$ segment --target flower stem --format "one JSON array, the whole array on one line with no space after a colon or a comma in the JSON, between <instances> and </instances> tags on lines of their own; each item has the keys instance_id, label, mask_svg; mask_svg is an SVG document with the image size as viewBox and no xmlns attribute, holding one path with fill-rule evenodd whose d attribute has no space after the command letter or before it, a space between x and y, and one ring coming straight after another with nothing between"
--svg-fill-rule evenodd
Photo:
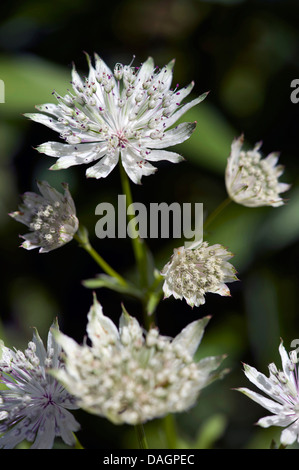
<instances>
[{"instance_id":1,"label":"flower stem","mask_svg":"<svg viewBox=\"0 0 299 470\"><path fill-rule=\"evenodd\" d=\"M101 256L91 245L87 237L80 237L79 232L77 232L74 236L74 238L84 250L90 254L90 255L103 270L105 273L109 275L118 280L119 283L124 286L127 286L127 281L110 266Z\"/></svg>"},{"instance_id":2,"label":"flower stem","mask_svg":"<svg viewBox=\"0 0 299 470\"><path fill-rule=\"evenodd\" d=\"M177 441L176 428L174 416L171 413L163 418L163 423L165 435L166 436L167 446L168 449L176 449L177 447Z\"/></svg>"},{"instance_id":3,"label":"flower stem","mask_svg":"<svg viewBox=\"0 0 299 470\"><path fill-rule=\"evenodd\" d=\"M208 216L203 225L204 229L206 229L214 220L230 203L232 201L228 196L212 213Z\"/></svg>"},{"instance_id":4,"label":"flower stem","mask_svg":"<svg viewBox=\"0 0 299 470\"><path fill-rule=\"evenodd\" d=\"M142 424L137 424L139 425L135 425L135 428L140 449L147 449L149 448L147 442L145 433L144 428Z\"/></svg>"},{"instance_id":5,"label":"flower stem","mask_svg":"<svg viewBox=\"0 0 299 470\"><path fill-rule=\"evenodd\" d=\"M147 268L147 258L144 243L135 229L134 237L131 237L133 250L137 264L138 269L140 278L140 283L142 288L146 288L148 283ZM120 166L120 171L122 187L124 193L126 197L126 208L128 208L133 202L129 179L120 161L119 168ZM129 223L135 215L127 215L128 221Z\"/></svg>"}]
</instances>

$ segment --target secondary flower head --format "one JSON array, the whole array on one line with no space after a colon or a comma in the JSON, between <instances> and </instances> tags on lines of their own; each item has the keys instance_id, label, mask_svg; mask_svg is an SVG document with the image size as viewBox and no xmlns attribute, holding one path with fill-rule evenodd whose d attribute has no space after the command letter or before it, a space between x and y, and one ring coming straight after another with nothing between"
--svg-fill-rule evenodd
<instances>
[{"instance_id":1,"label":"secondary flower head","mask_svg":"<svg viewBox=\"0 0 299 470\"><path fill-rule=\"evenodd\" d=\"M249 207L270 206L277 207L283 205L284 201L279 194L284 192L291 188L289 184L279 182L278 179L282 174L284 169L282 165L277 165L279 155L273 152L263 159L260 151L261 143L257 143L253 149L254 150L246 151L241 150L244 139L242 135L239 138L234 140L231 147L231 152L227 164L225 178L227 191L231 199L240 204Z\"/></svg>"},{"instance_id":2,"label":"secondary flower head","mask_svg":"<svg viewBox=\"0 0 299 470\"><path fill-rule=\"evenodd\" d=\"M216 371L224 357L208 357L197 362L193 362L193 356L201 340L208 318L201 319L190 324L174 339L160 335L155 328L145 333L137 321L126 312L121 315L119 330L110 319L103 314L101 306L96 299L88 314L87 332L92 345L84 343L81 347L72 339L60 333L56 333L56 339L61 345L66 355L66 367L53 372L54 376L63 383L66 388L76 396L80 407L91 413L105 417L116 424L125 423L135 425L171 413L184 411L196 403L199 391L220 375Z\"/></svg>"},{"instance_id":3,"label":"secondary flower head","mask_svg":"<svg viewBox=\"0 0 299 470\"><path fill-rule=\"evenodd\" d=\"M282 371L278 370L274 363L269 364L269 378L252 367L246 364L244 366L244 371L247 378L265 394L271 398L270 399L260 394L245 388L241 388L237 389L262 406L273 414L260 419L257 424L265 428L272 426L278 426L286 428L281 433L280 441L284 445L292 445L295 441L299 442L299 386L298 365L296 351L292 351L288 355L281 341L279 348L282 364Z\"/></svg>"},{"instance_id":4,"label":"secondary flower head","mask_svg":"<svg viewBox=\"0 0 299 470\"><path fill-rule=\"evenodd\" d=\"M72 395L68 393L60 383L47 372L49 368L54 367L58 368L63 367L60 358L61 348L55 341L50 330L48 336L47 351L36 330L33 336L33 340L28 343L28 348L23 352L19 350L12 350L4 346L3 342L0 342L0 382L8 388L0 391L0 448L11 449L26 440L33 443L31 449L48 449L52 448L55 436L60 436L66 444L72 446L76 443L73 433L79 429L79 424L67 409L74 409L78 408ZM53 324L53 328L58 328L57 324Z\"/></svg>"},{"instance_id":5,"label":"secondary flower head","mask_svg":"<svg viewBox=\"0 0 299 470\"><path fill-rule=\"evenodd\" d=\"M86 177L105 178L116 165L120 156L123 167L133 183L140 183L142 175L149 175L157 170L150 161L168 160L175 163L184 160L179 154L161 149L178 144L189 138L197 123L183 123L172 129L173 124L187 111L205 98L206 93L185 105L181 104L183 100L192 90L194 83L182 89L170 89L172 80L174 60L160 70L156 69L152 58L148 58L139 68L128 65L116 64L113 73L99 56L95 53L95 67L88 56L89 72L88 77L83 81L74 67L72 71L72 82L73 92L69 91L65 96L56 95L59 104L46 104L35 107L43 113L30 113L26 116L57 131L66 143L48 142L39 146L38 151L59 159L51 168L55 170L64 169L74 165L87 164L100 160L86 170Z\"/></svg>"},{"instance_id":6,"label":"secondary flower head","mask_svg":"<svg viewBox=\"0 0 299 470\"><path fill-rule=\"evenodd\" d=\"M202 242L197 248L191 249L181 247L175 250L170 260L161 271L161 275L165 277L163 288L165 299L172 295L177 299L185 299L190 306L199 306L205 303L205 294L209 292L218 294L222 296L229 296L230 292L226 284L237 280L235 269L228 261L233 255L222 246L218 244L209 246L208 242Z\"/></svg>"},{"instance_id":7,"label":"secondary flower head","mask_svg":"<svg viewBox=\"0 0 299 470\"><path fill-rule=\"evenodd\" d=\"M62 185L65 191L63 195L54 188L50 186L46 181L36 183L42 195L31 192L26 192L23 196L23 202L19 207L19 211L8 214L13 218L29 227L31 232L21 237L26 241L20 245L25 249L30 250L36 248L40 248L39 252L44 253L56 249L72 240L75 233L77 232L79 224L76 215L76 209L67 184L63 183Z\"/></svg>"}]
</instances>

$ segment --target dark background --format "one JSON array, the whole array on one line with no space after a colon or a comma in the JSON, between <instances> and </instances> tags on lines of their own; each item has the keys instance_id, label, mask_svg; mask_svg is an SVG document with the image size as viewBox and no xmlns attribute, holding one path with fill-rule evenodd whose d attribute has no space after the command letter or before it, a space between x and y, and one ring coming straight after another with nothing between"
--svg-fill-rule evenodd
<instances>
[{"instance_id":1,"label":"dark background","mask_svg":"<svg viewBox=\"0 0 299 470\"><path fill-rule=\"evenodd\" d=\"M269 413L232 388L244 386L254 389L242 373L242 362L247 362L266 374L270 361L280 365L278 348L281 337L288 350L292 340L299 337L298 310L297 306L299 210L298 167L298 128L299 106L290 101L292 79L299 78L298 8L296 1L281 0L235 1L162 0L107 2L84 0L6 2L2 8L0 28L0 77L5 83L5 103L0 103L0 216L2 284L1 289L1 336L9 347L24 347L31 338L33 325L44 339L53 320L57 316L63 332L81 342L85 334L86 316L92 301L92 291L82 286L82 280L96 276L101 270L74 241L62 248L47 254L19 249L19 234L26 233L26 229L6 215L17 209L21 192L36 191L36 179L45 179L59 190L62 180L69 183L80 221L88 228L92 243L105 259L126 277L135 266L130 240L98 239L94 235L96 205L103 201L115 202L121 192L119 173L117 168L104 180L86 179L83 165L58 172L47 171L54 160L37 152L33 147L50 140L59 140L54 132L25 118L22 114L34 111L34 105L54 101L53 90L63 94L69 86L72 61L83 76L89 72L84 52L99 54L112 69L117 61L128 65L135 54L133 65L137 66L151 55L159 67L176 58L173 83L183 86L195 80L194 96L210 90L209 98L183 116L183 121L197 121L197 129L189 140L174 149L185 156L186 161L177 165L160 161L156 175L142 178L142 186L132 186L134 200L141 202L203 202L205 213L210 213L226 196L224 172L232 140L243 132L249 147L262 139L264 156L273 151L281 151L280 162L286 167L281 181L293 184L286 196L289 200L284 207L249 209L232 203L210 227L204 238L212 243L221 243L236 255L232 260L241 281L229 285L232 297L206 295L206 305L192 309L183 301L165 300L158 307L157 320L161 333L174 336L189 322L206 315L212 315L199 351L199 356L229 354L223 366L231 368L230 374L203 391L195 408L176 417L183 448L269 448L272 438L279 440L280 428L262 429L253 425L257 420ZM106 420L79 411L75 413L83 428L77 435L84 447L94 448L136 447L135 434L128 426L115 427ZM141 319L139 303L102 288L97 294L106 314L118 323L123 300L129 312ZM180 246L180 240L147 240L160 270L168 260L174 247ZM164 448L165 444L161 422L156 420L145 426L151 448Z\"/></svg>"}]
</instances>

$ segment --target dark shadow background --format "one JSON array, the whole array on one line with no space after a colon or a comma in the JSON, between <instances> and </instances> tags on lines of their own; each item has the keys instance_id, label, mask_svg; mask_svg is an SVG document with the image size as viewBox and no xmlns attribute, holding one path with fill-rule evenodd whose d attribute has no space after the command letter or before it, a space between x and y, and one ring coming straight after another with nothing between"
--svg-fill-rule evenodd
<instances>
[{"instance_id":1,"label":"dark shadow background","mask_svg":"<svg viewBox=\"0 0 299 470\"><path fill-rule=\"evenodd\" d=\"M115 202L121 192L118 168L104 180L86 180L83 166L55 172L47 171L54 160L39 153L33 148L44 142L59 139L54 132L26 119L22 114L34 111L34 105L53 101L52 91L65 92L69 85L72 61L83 76L88 70L84 52L97 52L112 69L116 62L139 64L151 55L159 67L176 57L173 83L183 86L195 80L194 96L210 90L209 98L184 116L183 121L197 121L197 128L190 140L175 149L186 157L186 162L176 165L160 161L156 175L142 178L143 185L132 187L134 200L141 202L203 202L205 213L209 213L226 197L224 171L232 140L243 132L249 146L263 140L262 153L281 151L280 163L286 166L281 181L293 184L286 196L290 199L284 207L251 209L231 204L204 236L212 243L221 243L236 255L232 262L238 271L240 281L230 285L231 298L207 294L205 306L191 310L186 303L169 299L162 302L157 309L157 320L161 333L174 336L189 322L206 315L213 315L199 351L200 356L228 353L225 365L232 370L221 382L216 382L202 392L196 407L189 412L176 416L183 447L214 448L269 448L272 438L279 439L280 429L260 429L253 424L268 413L232 388L243 386L253 388L243 375L241 362L247 362L266 374L269 362L279 363L278 347L281 337L288 350L292 340L299 337L298 309L297 305L299 213L298 164L298 129L299 105L290 101L292 79L299 78L298 35L298 2L285 0L234 1L162 0L107 2L85 0L33 1L11 1L3 8L0 26L0 77L5 83L5 103L0 103L0 218L2 283L1 290L1 334L8 346L24 347L31 338L31 326L36 326L44 339L53 320L57 315L62 331L81 342L85 333L86 316L92 301L92 292L81 285L83 280L99 274L98 266L73 241L62 249L46 254L19 249L18 235L27 229L9 218L7 213L16 210L23 191L36 191L35 179L46 179L58 189L62 181L69 182L80 222L88 228L93 245L123 276L132 270L134 261L130 240L98 239L94 235L96 205L103 201ZM83 428L77 435L84 446L90 448L136 447L135 435L128 426L115 427L106 420L79 411L76 415ZM106 314L117 322L123 300L129 312L141 319L139 303L102 288L97 294ZM148 240L148 244L155 256L157 269L162 269L180 240ZM160 420L145 425L151 448L165 448Z\"/></svg>"}]
</instances>

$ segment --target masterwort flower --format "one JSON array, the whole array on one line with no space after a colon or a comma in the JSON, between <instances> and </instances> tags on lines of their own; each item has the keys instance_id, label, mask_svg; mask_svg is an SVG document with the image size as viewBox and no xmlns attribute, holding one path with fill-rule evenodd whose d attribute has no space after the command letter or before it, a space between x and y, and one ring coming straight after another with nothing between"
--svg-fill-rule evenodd
<instances>
[{"instance_id":1,"label":"masterwort flower","mask_svg":"<svg viewBox=\"0 0 299 470\"><path fill-rule=\"evenodd\" d=\"M260 151L261 143L257 143L253 149L254 150L246 151L241 150L244 140L243 134L240 137L234 140L231 147L231 152L227 164L225 178L226 186L229 197L237 203L249 207L270 206L277 207L283 205L284 201L279 194L289 190L290 185L285 183L281 183L277 180L282 174L284 170L283 165L277 165L279 154L273 152L263 159Z\"/></svg>"},{"instance_id":2,"label":"masterwort flower","mask_svg":"<svg viewBox=\"0 0 299 470\"><path fill-rule=\"evenodd\" d=\"M76 396L80 407L93 414L106 417L115 424L125 423L135 425L172 413L184 411L194 405L201 389L223 374L215 372L225 356L208 357L197 362L193 362L193 356L200 342L209 318L204 318L190 324L173 339L160 335L154 327L148 332L144 332L137 320L124 311L120 319L119 330L110 319L103 314L101 306L94 297L94 302L88 314L87 332L92 344L90 347L85 341L81 347L72 339L59 332L55 333L56 339L62 347L66 356L66 369L53 370L53 374L70 391Z\"/></svg>"},{"instance_id":3,"label":"masterwort flower","mask_svg":"<svg viewBox=\"0 0 299 470\"><path fill-rule=\"evenodd\" d=\"M4 346L3 342L0 342L0 382L8 388L0 391L0 448L11 449L23 441L33 442L31 449L48 449L52 448L55 436L60 436L66 444L73 446L75 442L74 432L78 430L80 426L71 413L66 409L74 409L78 408L74 399L54 377L48 374L48 369L53 367L57 368L64 367L60 359L61 347L56 343L50 329L48 336L47 351L36 330L33 335L33 340L28 343L28 348L23 352L19 350L12 350ZM56 322L52 327L58 329Z\"/></svg>"},{"instance_id":4,"label":"masterwort flower","mask_svg":"<svg viewBox=\"0 0 299 470\"><path fill-rule=\"evenodd\" d=\"M295 441L299 442L299 387L298 364L296 351L291 351L288 355L281 341L279 348L282 364L282 371L278 370L274 363L269 364L269 378L252 367L246 364L244 366L244 372L247 378L265 394L271 398L269 399L260 394L245 388L241 388L237 389L272 413L274 414L260 419L257 424L265 428L272 426L278 426L286 428L281 433L280 441L284 445L292 445Z\"/></svg>"},{"instance_id":5,"label":"masterwort flower","mask_svg":"<svg viewBox=\"0 0 299 470\"><path fill-rule=\"evenodd\" d=\"M88 55L89 74L84 82L73 67L71 84L74 91L62 96L55 94L59 104L46 104L35 107L43 113L30 113L25 115L35 121L43 124L58 132L66 143L48 142L39 146L37 150L58 159L51 169L58 170L81 164L87 164L99 160L96 164L87 169L86 177L105 178L113 169L121 158L122 165L133 183L140 183L141 177L155 172L156 168L148 162L164 160L176 163L184 159L179 154L161 149L181 143L190 137L197 123L183 123L174 128L170 128L185 112L202 101L206 97L206 93L184 105L181 104L184 98L190 94L194 83L182 89L170 89L173 72L174 60L160 70L156 69L152 58L148 58L139 68L128 65L116 64L113 73L96 53L94 68Z\"/></svg>"},{"instance_id":6,"label":"masterwort flower","mask_svg":"<svg viewBox=\"0 0 299 470\"><path fill-rule=\"evenodd\" d=\"M19 207L19 211L8 214L13 218L29 227L31 232L21 237L26 241L20 245L25 249L30 250L36 248L40 248L39 253L45 253L60 247L72 240L75 233L77 232L79 224L76 215L76 209L67 184L63 183L62 185L65 191L63 195L45 181L36 183L42 195L31 192L26 192L23 196L23 202Z\"/></svg>"},{"instance_id":7,"label":"masterwort flower","mask_svg":"<svg viewBox=\"0 0 299 470\"><path fill-rule=\"evenodd\" d=\"M170 260L160 273L165 279L163 286L164 295L166 299L172 295L177 299L185 299L189 306L199 306L205 303L205 294L209 292L218 294L222 296L229 296L230 292L226 284L237 280L235 268L227 261L234 255L218 244L209 246L208 242L203 242L196 248L192 249L181 247L175 250Z\"/></svg>"}]
</instances>

